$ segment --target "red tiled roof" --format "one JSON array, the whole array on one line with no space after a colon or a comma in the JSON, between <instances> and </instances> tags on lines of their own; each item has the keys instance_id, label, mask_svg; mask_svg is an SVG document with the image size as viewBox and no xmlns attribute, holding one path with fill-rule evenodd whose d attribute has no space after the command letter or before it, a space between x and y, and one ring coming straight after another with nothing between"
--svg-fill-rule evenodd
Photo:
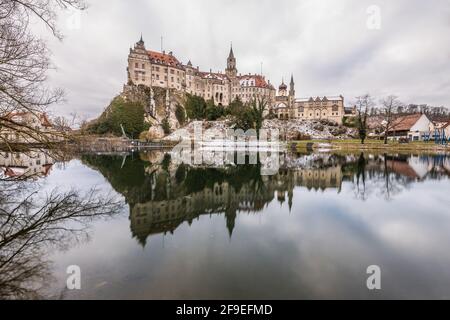
<instances>
[{"instance_id":1,"label":"red tiled roof","mask_svg":"<svg viewBox=\"0 0 450 320\"><path fill-rule=\"evenodd\" d=\"M49 173L53 165L54 164L47 164L43 165L43 172L44 176L47 176Z\"/></svg>"},{"instance_id":2,"label":"red tiled roof","mask_svg":"<svg viewBox=\"0 0 450 320\"><path fill-rule=\"evenodd\" d=\"M408 163L400 161L391 160L387 160L386 163L387 168L392 171L403 176L405 176L411 178L419 178L419 176L417 173Z\"/></svg>"},{"instance_id":3,"label":"red tiled roof","mask_svg":"<svg viewBox=\"0 0 450 320\"><path fill-rule=\"evenodd\" d=\"M4 117L7 119L11 120L15 117L17 116L22 117L28 115L35 115L35 113L32 114L31 112L27 111L14 111L16 112L11 112L5 115ZM38 116L42 126L47 127L52 127L52 125L46 113L40 113Z\"/></svg>"},{"instance_id":4,"label":"red tiled roof","mask_svg":"<svg viewBox=\"0 0 450 320\"><path fill-rule=\"evenodd\" d=\"M263 77L260 75L241 75L243 76L238 76L238 80L241 81L249 81L253 80L254 82L254 87L267 88L271 88L272 86L265 81L264 77Z\"/></svg>"},{"instance_id":5,"label":"red tiled roof","mask_svg":"<svg viewBox=\"0 0 450 320\"><path fill-rule=\"evenodd\" d=\"M155 63L163 64L175 67L181 67L181 63L178 61L176 57L171 54L169 54L153 51L147 51L148 54L152 62Z\"/></svg>"},{"instance_id":6,"label":"red tiled roof","mask_svg":"<svg viewBox=\"0 0 450 320\"><path fill-rule=\"evenodd\" d=\"M225 80L229 80L227 75L225 74L220 73L206 72L201 72L201 71L197 73L203 78L210 79L214 79L223 81Z\"/></svg>"},{"instance_id":7,"label":"red tiled roof","mask_svg":"<svg viewBox=\"0 0 450 320\"><path fill-rule=\"evenodd\" d=\"M40 119L42 126L47 127L52 127L52 125L47 116L44 112L43 114L40 115Z\"/></svg>"},{"instance_id":8,"label":"red tiled roof","mask_svg":"<svg viewBox=\"0 0 450 320\"><path fill-rule=\"evenodd\" d=\"M422 117L422 114L410 114L412 115L401 116L397 117L393 122L391 128L388 132L397 131L404 131L408 130L409 131L414 124Z\"/></svg>"}]
</instances>

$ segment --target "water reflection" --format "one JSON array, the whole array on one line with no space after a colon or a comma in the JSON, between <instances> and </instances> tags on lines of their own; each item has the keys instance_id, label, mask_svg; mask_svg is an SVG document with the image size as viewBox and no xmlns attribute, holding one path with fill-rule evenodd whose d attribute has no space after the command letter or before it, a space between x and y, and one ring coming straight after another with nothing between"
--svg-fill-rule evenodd
<instances>
[{"instance_id":1,"label":"water reflection","mask_svg":"<svg viewBox=\"0 0 450 320\"><path fill-rule=\"evenodd\" d=\"M45 297L42 291L53 281L50 269L51 263L48 259L47 251L67 249L86 238L88 234L89 224L100 218L111 217L121 210L122 204L113 197L104 195L94 188L87 192L73 189L65 191L57 188L45 192L38 178L47 176L55 160L50 154L33 151L27 153L2 153L0 157L0 165L3 171L3 175L0 181L0 299L33 299Z\"/></svg>"},{"instance_id":2,"label":"water reflection","mask_svg":"<svg viewBox=\"0 0 450 320\"><path fill-rule=\"evenodd\" d=\"M0 152L0 158L1 178L5 179L9 178L16 179L18 178L23 179L35 178L48 176L52 168L56 161L56 156L49 153L35 150L24 153L18 152Z\"/></svg>"},{"instance_id":3,"label":"water reflection","mask_svg":"<svg viewBox=\"0 0 450 320\"><path fill-rule=\"evenodd\" d=\"M124 195L129 207L132 234L144 247L150 235L172 233L185 221L190 225L202 215L224 215L224 223L231 238L237 214L247 214L262 213L269 203L276 201L282 204L286 201L291 211L295 188L303 188L315 192L332 189L339 193L344 182L348 182L353 186L355 197L363 201L371 197L382 197L388 201L408 188L411 183L424 181L428 179L447 179L450 175L450 158L445 155L395 155L362 153L358 154L307 154L285 153L280 154L280 168L277 174L265 176L260 174L261 169L260 165L242 165L238 166L226 165L189 165L172 161L170 153L158 151L136 154L112 155L86 155L81 158L84 163L102 173L116 191Z\"/></svg>"},{"instance_id":4,"label":"water reflection","mask_svg":"<svg viewBox=\"0 0 450 320\"><path fill-rule=\"evenodd\" d=\"M104 218L115 217L123 205L111 193L92 190L92 185L69 190L67 179L79 179L80 169L94 175L98 183L99 172L114 190L123 195L128 219L98 224L94 239L104 239L89 246L85 244L73 256L69 263L81 261L93 280L83 284L87 289L81 292L82 297L116 297L263 298L300 298L361 297L365 295L365 268L375 261L388 270L386 283L392 286L386 292L386 297L411 297L414 288L417 296L442 296L450 280L450 274L441 271L450 259L447 254L449 220L444 211L448 206L436 188L439 180L448 180L450 173L450 158L445 155L315 153L311 154L279 153L279 170L274 175L261 175L261 165L237 165L209 162L195 165L180 163L171 152L154 151L139 153L81 155L74 166L64 169L64 162L51 154L1 154L0 161L3 175L0 180L0 298L44 298L43 288L53 282L52 297L66 298L64 268L58 276L52 270L52 255L61 261L61 249L71 250L90 235L91 226ZM160 248L157 243L166 234L179 247ZM54 174L62 174L57 182L44 187ZM111 267L118 273L103 274ZM419 206L425 201L435 201L431 205ZM439 187L449 188L447 181ZM205 287L196 285L203 280ZM411 279L420 279L417 285ZM412 198L401 199L406 194Z\"/></svg>"}]
</instances>

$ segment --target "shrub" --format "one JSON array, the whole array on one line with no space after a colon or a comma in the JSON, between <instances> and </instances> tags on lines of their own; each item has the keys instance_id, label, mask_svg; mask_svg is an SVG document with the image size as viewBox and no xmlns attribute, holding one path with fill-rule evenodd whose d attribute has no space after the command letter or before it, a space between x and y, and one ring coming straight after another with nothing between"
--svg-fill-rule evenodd
<instances>
[{"instance_id":1,"label":"shrub","mask_svg":"<svg viewBox=\"0 0 450 320\"><path fill-rule=\"evenodd\" d=\"M225 113L224 107L220 105L218 106L215 105L213 100L208 100L206 110L206 119L212 121L214 121L223 116Z\"/></svg>"},{"instance_id":2,"label":"shrub","mask_svg":"<svg viewBox=\"0 0 450 320\"><path fill-rule=\"evenodd\" d=\"M169 122L167 118L164 118L161 123L162 128L164 132L166 135L171 133L170 126Z\"/></svg>"},{"instance_id":3,"label":"shrub","mask_svg":"<svg viewBox=\"0 0 450 320\"><path fill-rule=\"evenodd\" d=\"M122 136L122 130L120 126L122 123L125 133L131 138L136 137L143 131L148 129L148 124L144 122L144 109L141 103L125 101L120 97L116 97L105 111L94 123L89 126L87 130L91 133L102 134L111 133L117 136Z\"/></svg>"},{"instance_id":4,"label":"shrub","mask_svg":"<svg viewBox=\"0 0 450 320\"><path fill-rule=\"evenodd\" d=\"M148 131L146 130L147 131L142 131L139 135L139 140L143 141L147 141L148 139Z\"/></svg>"},{"instance_id":5,"label":"shrub","mask_svg":"<svg viewBox=\"0 0 450 320\"><path fill-rule=\"evenodd\" d=\"M311 140L311 136L310 135L299 132L298 132L296 136L296 139L294 140L300 140L298 141L307 140Z\"/></svg>"},{"instance_id":6,"label":"shrub","mask_svg":"<svg viewBox=\"0 0 450 320\"><path fill-rule=\"evenodd\" d=\"M188 118L200 120L205 119L206 111L206 101L201 97L189 94L186 95L186 100L185 107Z\"/></svg>"},{"instance_id":7,"label":"shrub","mask_svg":"<svg viewBox=\"0 0 450 320\"><path fill-rule=\"evenodd\" d=\"M357 126L357 118L355 117L343 117L342 122L343 125L347 127L354 128L358 127Z\"/></svg>"},{"instance_id":8,"label":"shrub","mask_svg":"<svg viewBox=\"0 0 450 320\"><path fill-rule=\"evenodd\" d=\"M186 113L184 108L179 104L177 104L175 112L175 115L177 119L180 124L180 125L184 125L184 124L186 120Z\"/></svg>"}]
</instances>

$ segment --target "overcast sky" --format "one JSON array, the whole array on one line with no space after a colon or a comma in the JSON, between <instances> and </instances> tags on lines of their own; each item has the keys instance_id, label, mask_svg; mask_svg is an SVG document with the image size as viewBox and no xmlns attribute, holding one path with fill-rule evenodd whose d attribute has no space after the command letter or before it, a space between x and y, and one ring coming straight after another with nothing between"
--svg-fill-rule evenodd
<instances>
[{"instance_id":1,"label":"overcast sky","mask_svg":"<svg viewBox=\"0 0 450 320\"><path fill-rule=\"evenodd\" d=\"M373 1L349 0L345 1L327 0L257 0L253 1L231 0L166 0L162 1L148 0L88 0L89 8L78 17L72 13L60 15L60 28L66 36L62 42L48 36L47 40L53 53L52 60L57 70L51 73L51 84L66 89L67 102L54 108L56 114L68 115L71 111L90 118L97 116L115 95L119 94L126 79L127 56L129 49L139 38L142 32L147 49L160 50L162 35L164 50L173 52L181 62L186 63L189 59L203 70L224 70L231 41L237 61L238 73L259 73L263 61L263 72L277 87L283 76L287 80L294 73L297 97L332 95L343 94L348 105L355 96L368 92L377 97L390 94L398 95L403 102L450 106L450 0L423 1L419 0ZM377 17L377 7L380 11L380 21Z\"/></svg>"}]
</instances>

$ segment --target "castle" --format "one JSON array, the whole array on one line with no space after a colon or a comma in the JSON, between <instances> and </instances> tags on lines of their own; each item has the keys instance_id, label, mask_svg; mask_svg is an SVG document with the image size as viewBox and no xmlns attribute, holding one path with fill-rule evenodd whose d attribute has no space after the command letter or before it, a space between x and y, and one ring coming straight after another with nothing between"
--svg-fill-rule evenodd
<instances>
[{"instance_id":1,"label":"castle","mask_svg":"<svg viewBox=\"0 0 450 320\"><path fill-rule=\"evenodd\" d=\"M193 67L191 60L184 65L170 52L160 52L147 50L142 38L129 50L127 71L129 84L172 89L203 97L206 101L212 99L216 105L228 106L234 100L238 98L244 103L250 102L252 99L265 97L269 102L270 110L280 119L318 120L323 119L332 120L340 124L344 115L344 98L340 96L328 96L312 98L296 98L294 81L292 75L289 87L282 81L277 93L273 85L261 74L238 74L236 60L232 46L227 59L227 66L224 72L200 71L198 67Z\"/></svg>"}]
</instances>

